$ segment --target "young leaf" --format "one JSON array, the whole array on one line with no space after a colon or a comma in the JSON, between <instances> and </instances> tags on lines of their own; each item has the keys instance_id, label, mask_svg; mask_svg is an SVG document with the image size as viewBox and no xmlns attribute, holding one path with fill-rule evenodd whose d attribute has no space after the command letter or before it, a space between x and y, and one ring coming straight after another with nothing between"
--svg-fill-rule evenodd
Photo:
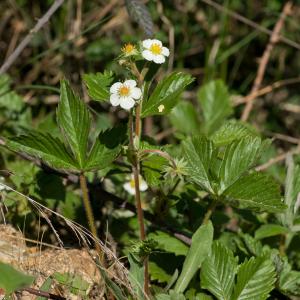
<instances>
[{"instance_id":1,"label":"young leaf","mask_svg":"<svg viewBox=\"0 0 300 300\"><path fill-rule=\"evenodd\" d=\"M85 74L83 75L83 79L87 87L89 96L94 100L99 101L108 101L109 99L109 87L111 84L113 80L113 73L111 72L104 71L104 73L89 74Z\"/></svg>"},{"instance_id":2,"label":"young leaf","mask_svg":"<svg viewBox=\"0 0 300 300\"><path fill-rule=\"evenodd\" d=\"M74 172L78 171L78 166L61 141L47 133L32 132L27 135L23 135L16 137L12 138L7 141L7 147L14 151L19 152L23 152L31 156L36 157L40 159L51 167L55 169L70 171Z\"/></svg>"},{"instance_id":3,"label":"young leaf","mask_svg":"<svg viewBox=\"0 0 300 300\"><path fill-rule=\"evenodd\" d=\"M86 161L86 158L88 139L91 121L88 109L85 103L81 101L79 97L75 95L67 81L61 81L61 90L60 101L58 106L57 115L58 123L64 134L66 139L70 146L75 156L80 167L83 169Z\"/></svg>"},{"instance_id":4,"label":"young leaf","mask_svg":"<svg viewBox=\"0 0 300 300\"><path fill-rule=\"evenodd\" d=\"M275 224L264 224L266 225L262 225L259 229L256 230L255 235L255 239L261 239L278 235L287 233L289 230L285 227Z\"/></svg>"},{"instance_id":5,"label":"young leaf","mask_svg":"<svg viewBox=\"0 0 300 300\"><path fill-rule=\"evenodd\" d=\"M143 103L142 112L141 116L144 118L145 117L153 115L160 115L168 113L177 103L179 99L180 94L184 91L185 87L191 83L193 79L190 75L179 72L174 72L160 81L156 87L148 100ZM161 113L159 107L163 106L162 107Z\"/></svg>"},{"instance_id":6,"label":"young leaf","mask_svg":"<svg viewBox=\"0 0 300 300\"><path fill-rule=\"evenodd\" d=\"M3 288L6 295L10 294L15 291L24 287L29 286L33 283L34 279L34 277L27 275L24 274L14 269L14 268L7 264L0 262L0 287L2 290Z\"/></svg>"},{"instance_id":7,"label":"young leaf","mask_svg":"<svg viewBox=\"0 0 300 300\"><path fill-rule=\"evenodd\" d=\"M291 295L300 296L300 272L292 270L292 269L286 258L285 258L283 262L282 270L279 274L279 278L278 283L280 291L284 293L284 294Z\"/></svg>"},{"instance_id":8,"label":"young leaf","mask_svg":"<svg viewBox=\"0 0 300 300\"><path fill-rule=\"evenodd\" d=\"M159 250L160 249L162 249L168 252L173 253L176 255L186 255L188 251L188 246L176 238L164 232L160 231L156 231L155 233L150 233L148 238L152 239L158 243Z\"/></svg>"},{"instance_id":9,"label":"young leaf","mask_svg":"<svg viewBox=\"0 0 300 300\"><path fill-rule=\"evenodd\" d=\"M222 160L219 173L220 183L220 188L219 193L221 193L238 179L251 167L257 159L261 149L261 142L260 138L250 137L252 136L248 136L240 140L234 142L226 146L224 156Z\"/></svg>"},{"instance_id":10,"label":"young leaf","mask_svg":"<svg viewBox=\"0 0 300 300\"><path fill-rule=\"evenodd\" d=\"M275 269L271 260L264 257L259 257L255 258L253 257L248 261L246 260L239 268L237 275L237 282L235 287L233 297L230 299L237 300L263 300L267 299L268 295L272 290L274 286L276 279Z\"/></svg>"},{"instance_id":11,"label":"young leaf","mask_svg":"<svg viewBox=\"0 0 300 300\"><path fill-rule=\"evenodd\" d=\"M274 212L282 212L285 206L281 200L280 192L280 188L278 184L272 179L268 175L256 172L242 177L238 180L226 190L224 191L223 195L227 196L231 200L239 200L241 208L252 208L263 211Z\"/></svg>"},{"instance_id":12,"label":"young leaf","mask_svg":"<svg viewBox=\"0 0 300 300\"><path fill-rule=\"evenodd\" d=\"M195 136L190 139L185 140L182 144L183 148L183 155L188 164L188 174L192 180L203 188L207 191L213 193L213 190L210 183L209 173L209 169L211 164L213 151L213 143L203 136Z\"/></svg>"},{"instance_id":13,"label":"young leaf","mask_svg":"<svg viewBox=\"0 0 300 300\"><path fill-rule=\"evenodd\" d=\"M225 247L222 243L218 242L214 242L211 253L208 256L203 263L201 270L201 287L208 290L219 300L231 300L232 289L233 289L236 271L237 271L237 262L231 250Z\"/></svg>"},{"instance_id":14,"label":"young leaf","mask_svg":"<svg viewBox=\"0 0 300 300\"><path fill-rule=\"evenodd\" d=\"M221 126L222 122L232 113L231 102L230 104L230 99L227 88L224 83L220 80L215 80L217 81L212 81L201 87L198 92L198 98L202 108L205 124L204 122L205 133L209 135L213 133L217 129Z\"/></svg>"},{"instance_id":15,"label":"young leaf","mask_svg":"<svg viewBox=\"0 0 300 300\"><path fill-rule=\"evenodd\" d=\"M202 263L207 257L211 249L213 238L213 226L210 220L207 224L201 225L198 229L194 234L192 238L192 243L184 262L182 271L179 277L175 286L175 292L180 293L184 292L188 285L190 281L193 277L198 269L200 268Z\"/></svg>"}]
</instances>

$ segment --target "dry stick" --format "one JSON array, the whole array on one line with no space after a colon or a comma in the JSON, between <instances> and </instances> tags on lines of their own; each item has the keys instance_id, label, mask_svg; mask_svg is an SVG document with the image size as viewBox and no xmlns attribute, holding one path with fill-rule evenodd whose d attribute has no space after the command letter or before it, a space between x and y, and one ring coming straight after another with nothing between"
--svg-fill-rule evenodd
<instances>
[{"instance_id":1,"label":"dry stick","mask_svg":"<svg viewBox=\"0 0 300 300\"><path fill-rule=\"evenodd\" d=\"M285 4L282 12L275 26L269 41L261 59L259 65L256 77L250 93L247 98L247 102L242 114L241 119L243 121L247 121L248 118L253 107L253 103L254 99L252 95L256 93L259 90L263 80L265 72L270 56L275 44L279 41L279 35L284 23L286 16L291 13L292 7L292 2L289 1Z\"/></svg>"},{"instance_id":2,"label":"dry stick","mask_svg":"<svg viewBox=\"0 0 300 300\"><path fill-rule=\"evenodd\" d=\"M0 75L5 73L11 66L19 56L24 49L30 42L34 35L36 33L48 22L50 18L61 5L63 4L64 0L56 0L42 18L40 18L36 24L33 29L30 30L30 31L18 46L8 58L1 67L0 70Z\"/></svg>"},{"instance_id":3,"label":"dry stick","mask_svg":"<svg viewBox=\"0 0 300 300\"><path fill-rule=\"evenodd\" d=\"M272 31L262 26L231 10L226 8L219 4L213 1L209 0L200 0L204 3L213 7L218 10L243 23L253 28L270 36L272 35ZM300 50L300 44L297 43L283 36L279 35L278 37L280 41L290 46L299 50Z\"/></svg>"},{"instance_id":4,"label":"dry stick","mask_svg":"<svg viewBox=\"0 0 300 300\"><path fill-rule=\"evenodd\" d=\"M92 234L95 239L96 240L98 239L97 231L95 223L95 221L92 209L88 192L87 183L84 174L80 174L79 178L80 180L80 185L82 192L83 201L89 226ZM99 255L99 259L102 264L104 263L104 258L102 250L98 243L95 241L95 248Z\"/></svg>"},{"instance_id":5,"label":"dry stick","mask_svg":"<svg viewBox=\"0 0 300 300\"><path fill-rule=\"evenodd\" d=\"M279 155L276 157L272 158L267 162L266 163L259 166L254 169L257 171L261 171L265 170L273 165L286 159L287 156L291 154L299 154L300 152L300 148L298 147L294 149Z\"/></svg>"},{"instance_id":6,"label":"dry stick","mask_svg":"<svg viewBox=\"0 0 300 300\"><path fill-rule=\"evenodd\" d=\"M260 96L270 93L276 89L280 88L284 86L300 83L300 78L298 77L294 78L292 78L281 80L280 80L271 84L260 89L250 97L250 95L246 97L239 97L234 101L234 105L236 106L247 102L248 101L252 100Z\"/></svg>"},{"instance_id":7,"label":"dry stick","mask_svg":"<svg viewBox=\"0 0 300 300\"><path fill-rule=\"evenodd\" d=\"M66 298L58 295L53 294L48 292L35 289L31 288L24 288L18 291L25 291L33 295L35 295L43 298L57 300L66 300Z\"/></svg>"}]
</instances>

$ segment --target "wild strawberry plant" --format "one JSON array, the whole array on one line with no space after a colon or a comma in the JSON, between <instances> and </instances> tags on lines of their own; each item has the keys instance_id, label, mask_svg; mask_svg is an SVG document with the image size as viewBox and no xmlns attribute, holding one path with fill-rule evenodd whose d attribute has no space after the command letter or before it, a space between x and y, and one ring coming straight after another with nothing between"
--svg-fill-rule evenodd
<instances>
[{"instance_id":1,"label":"wild strawberry plant","mask_svg":"<svg viewBox=\"0 0 300 300\"><path fill-rule=\"evenodd\" d=\"M133 290L122 290L101 270L108 287L117 299L150 299L165 300L182 299L263 300L272 295L299 295L300 273L292 270L293 265L287 252L299 229L298 222L299 167L289 156L284 198L279 183L270 175L255 169L272 141L261 137L259 133L249 125L235 120L228 90L221 80L212 81L200 87L197 95L201 113L194 104L182 100L181 95L190 85L194 84L192 76L183 72L163 73L161 67L171 53L158 39L147 39L136 45L128 44L122 48L118 61L122 69L122 77L108 70L101 73L83 75L83 79L91 100L112 107L116 116L123 115L122 119L116 118L115 127L95 133L93 124L102 121L74 91L66 80L61 80L60 99L56 113L57 123L61 134L54 134L41 130L30 130L20 135L6 139L5 146L12 151L35 158L61 174L78 176L84 206L89 227L94 238L98 238L97 216L90 199L93 179L99 181L99 176L110 182L110 188L117 198L126 195L129 202L134 200L137 223L127 223L119 237L126 247L119 250L127 255L130 267L129 276ZM174 138L167 144L157 142L145 129L146 124L153 121L168 122L175 129ZM107 264L101 248L95 243L102 265ZM134 247L129 247L129 239L136 241ZM126 220L136 218L127 212ZM290 255L297 255L291 250Z\"/></svg>"}]
</instances>

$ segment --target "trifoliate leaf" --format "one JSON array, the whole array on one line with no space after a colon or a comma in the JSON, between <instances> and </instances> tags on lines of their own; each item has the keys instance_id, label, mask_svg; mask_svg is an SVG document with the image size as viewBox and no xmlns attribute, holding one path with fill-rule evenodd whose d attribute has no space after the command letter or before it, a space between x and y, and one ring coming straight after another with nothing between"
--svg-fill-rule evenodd
<instances>
[{"instance_id":1,"label":"trifoliate leaf","mask_svg":"<svg viewBox=\"0 0 300 300\"><path fill-rule=\"evenodd\" d=\"M186 86L190 84L194 80L190 75L179 72L174 72L166 77L158 83L154 90L149 99L143 102L142 113L141 115L143 118L148 116L155 115L162 115L170 112L170 111L177 103L181 94L184 90Z\"/></svg>"}]
</instances>

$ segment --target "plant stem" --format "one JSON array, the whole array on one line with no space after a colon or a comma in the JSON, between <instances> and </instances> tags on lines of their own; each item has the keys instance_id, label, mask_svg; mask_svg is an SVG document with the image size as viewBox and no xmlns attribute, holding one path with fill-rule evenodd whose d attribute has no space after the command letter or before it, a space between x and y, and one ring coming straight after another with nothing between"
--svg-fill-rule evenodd
<instances>
[{"instance_id":1,"label":"plant stem","mask_svg":"<svg viewBox=\"0 0 300 300\"><path fill-rule=\"evenodd\" d=\"M280 236L279 251L280 255L283 256L285 255L285 248L286 236L287 235L283 234Z\"/></svg>"},{"instance_id":2,"label":"plant stem","mask_svg":"<svg viewBox=\"0 0 300 300\"><path fill-rule=\"evenodd\" d=\"M202 224L207 224L210 219L211 216L217 205L217 201L215 200L213 200L213 201L208 208L208 209L206 213L202 222Z\"/></svg>"},{"instance_id":3,"label":"plant stem","mask_svg":"<svg viewBox=\"0 0 300 300\"><path fill-rule=\"evenodd\" d=\"M94 242L95 244L96 251L98 252L100 261L102 264L104 259L102 250L97 242L98 237L97 235L97 231L95 223L95 221L92 209L88 192L87 184L85 176L81 173L79 177L80 181L80 185L82 192L83 202L86 213L87 218L90 230L95 240Z\"/></svg>"}]
</instances>

